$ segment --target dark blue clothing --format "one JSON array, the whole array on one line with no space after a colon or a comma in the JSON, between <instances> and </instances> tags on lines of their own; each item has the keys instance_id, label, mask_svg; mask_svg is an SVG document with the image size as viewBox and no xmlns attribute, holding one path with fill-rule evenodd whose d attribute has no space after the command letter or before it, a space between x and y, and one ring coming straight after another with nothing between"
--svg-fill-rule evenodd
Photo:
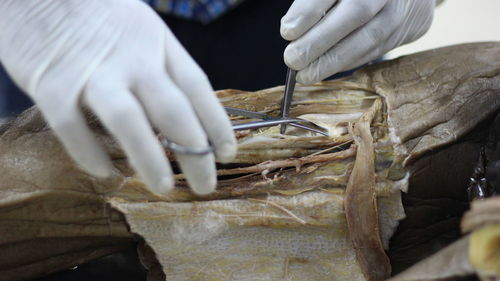
<instances>
[{"instance_id":1,"label":"dark blue clothing","mask_svg":"<svg viewBox=\"0 0 500 281\"><path fill-rule=\"evenodd\" d=\"M198 21L204 23L208 23L216 19L241 2L243 0L142 0L158 11L168 14L191 20Z\"/></svg>"},{"instance_id":2,"label":"dark blue clothing","mask_svg":"<svg viewBox=\"0 0 500 281\"><path fill-rule=\"evenodd\" d=\"M18 88L8 76L4 69L0 63L0 118L5 118L15 116L24 110L32 105L32 101Z\"/></svg>"}]
</instances>

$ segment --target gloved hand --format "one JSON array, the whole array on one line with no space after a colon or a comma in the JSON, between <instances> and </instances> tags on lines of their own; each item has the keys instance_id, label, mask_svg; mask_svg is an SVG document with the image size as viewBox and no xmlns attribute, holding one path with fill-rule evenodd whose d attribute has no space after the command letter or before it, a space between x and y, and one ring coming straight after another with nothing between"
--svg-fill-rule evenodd
<instances>
[{"instance_id":1,"label":"gloved hand","mask_svg":"<svg viewBox=\"0 0 500 281\"><path fill-rule=\"evenodd\" d=\"M145 182L154 192L165 193L173 187L172 172L162 147L151 126L156 127L168 140L189 147L207 147L211 143L219 160L224 161L232 158L236 151L234 135L225 111L216 98L206 76L152 9L138 0L1 0L0 5L0 59L17 84L31 96L73 159L91 174L104 177L111 173L111 162L85 123L80 106L85 106L92 110L117 140L126 153L131 164ZM202 156L177 154L176 158L195 192L205 194L214 190L216 183L214 155L210 154Z\"/></svg>"},{"instance_id":2,"label":"gloved hand","mask_svg":"<svg viewBox=\"0 0 500 281\"><path fill-rule=\"evenodd\" d=\"M435 0L295 0L287 13L281 20L281 34L284 39L292 41L284 52L284 59L286 64L293 69L298 70L297 78L299 82L307 84L319 81L339 72L357 67L380 57L390 50L405 43L416 40L428 30L432 21L435 4Z\"/></svg>"}]
</instances>

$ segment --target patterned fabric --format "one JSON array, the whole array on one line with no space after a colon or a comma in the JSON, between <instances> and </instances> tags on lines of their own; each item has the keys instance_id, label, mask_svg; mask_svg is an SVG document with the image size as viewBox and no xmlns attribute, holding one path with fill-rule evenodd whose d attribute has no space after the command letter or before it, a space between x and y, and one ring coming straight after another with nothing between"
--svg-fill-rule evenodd
<instances>
[{"instance_id":1,"label":"patterned fabric","mask_svg":"<svg viewBox=\"0 0 500 281\"><path fill-rule=\"evenodd\" d=\"M244 0L142 0L158 11L188 19L199 21L205 23L207 23L217 18Z\"/></svg>"}]
</instances>

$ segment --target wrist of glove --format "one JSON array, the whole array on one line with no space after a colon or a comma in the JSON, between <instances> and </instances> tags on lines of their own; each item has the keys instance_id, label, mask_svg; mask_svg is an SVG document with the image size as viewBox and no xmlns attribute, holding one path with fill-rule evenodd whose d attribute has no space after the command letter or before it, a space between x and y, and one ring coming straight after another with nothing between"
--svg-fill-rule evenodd
<instances>
[{"instance_id":1,"label":"wrist of glove","mask_svg":"<svg viewBox=\"0 0 500 281\"><path fill-rule=\"evenodd\" d=\"M298 70L297 78L299 82L307 84L317 82L339 72L357 67L381 57L387 52L400 45L414 41L423 35L429 28L432 22L435 5L435 0L295 0L288 12L281 20L281 34L284 39L291 41L284 53L284 59L286 64L293 69Z\"/></svg>"},{"instance_id":2,"label":"wrist of glove","mask_svg":"<svg viewBox=\"0 0 500 281\"><path fill-rule=\"evenodd\" d=\"M198 155L177 154L176 158L190 185L198 194L205 194L214 190L216 182L214 156L223 161L232 158L236 151L234 135L227 115L215 96L206 75L188 54L154 11L139 0L47 0L43 1L21 0L5 0L0 3L0 59L9 73L19 86L31 96L71 156L87 171L96 176L108 176L113 168L108 158L86 124L79 105L88 106L115 137L138 174L154 192L165 193L173 187L172 171L163 149L152 128L156 128L170 141L189 147L206 147L211 143L216 154Z\"/></svg>"}]
</instances>

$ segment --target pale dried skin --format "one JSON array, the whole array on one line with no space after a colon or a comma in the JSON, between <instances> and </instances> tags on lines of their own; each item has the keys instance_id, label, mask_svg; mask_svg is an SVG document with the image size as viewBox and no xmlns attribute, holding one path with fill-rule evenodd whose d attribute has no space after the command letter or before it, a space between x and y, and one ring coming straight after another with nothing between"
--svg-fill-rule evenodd
<instances>
[{"instance_id":1,"label":"pale dried skin","mask_svg":"<svg viewBox=\"0 0 500 281\"><path fill-rule=\"evenodd\" d=\"M469 232L482 227L496 224L500 224L500 197L495 197L485 200L480 200L472 202L472 207L470 211L466 213L462 221L462 228L464 232Z\"/></svg>"},{"instance_id":2,"label":"pale dried skin","mask_svg":"<svg viewBox=\"0 0 500 281\"><path fill-rule=\"evenodd\" d=\"M471 275L476 272L470 264L468 258L469 237L465 237L440 251L436 254L418 263L407 270L388 280L389 281L431 281L448 280L448 278Z\"/></svg>"},{"instance_id":3,"label":"pale dried skin","mask_svg":"<svg viewBox=\"0 0 500 281\"><path fill-rule=\"evenodd\" d=\"M160 263L167 266L163 268L166 275L172 280L323 280L364 280L351 247L343 207L343 190L335 192L310 192L295 196L271 196L259 201L239 199L191 203L153 203L149 204L131 203L111 203L121 211L128 214L127 219L132 226L131 230L145 237L147 243L155 249Z\"/></svg>"},{"instance_id":4,"label":"pale dried skin","mask_svg":"<svg viewBox=\"0 0 500 281\"><path fill-rule=\"evenodd\" d=\"M481 280L500 280L500 197L494 197L489 199L474 201L471 209L464 217L462 221L462 229L467 232L470 232L470 243L468 251L470 261L476 272L480 276Z\"/></svg>"},{"instance_id":5,"label":"pale dried skin","mask_svg":"<svg viewBox=\"0 0 500 281\"><path fill-rule=\"evenodd\" d=\"M475 127L479 122L489 117L500 108L500 45L494 41L489 43L473 43L432 50L371 66L357 72L354 76L365 83L377 93L385 98L388 116L388 124L391 129L394 139L404 145L400 147L400 152L407 155L407 162L418 158L424 153L453 142Z\"/></svg>"},{"instance_id":6,"label":"pale dried skin","mask_svg":"<svg viewBox=\"0 0 500 281\"><path fill-rule=\"evenodd\" d=\"M500 279L500 224L491 224L493 225L484 226L474 231L470 235L470 243L468 251L469 260L481 280L487 281Z\"/></svg>"}]
</instances>

